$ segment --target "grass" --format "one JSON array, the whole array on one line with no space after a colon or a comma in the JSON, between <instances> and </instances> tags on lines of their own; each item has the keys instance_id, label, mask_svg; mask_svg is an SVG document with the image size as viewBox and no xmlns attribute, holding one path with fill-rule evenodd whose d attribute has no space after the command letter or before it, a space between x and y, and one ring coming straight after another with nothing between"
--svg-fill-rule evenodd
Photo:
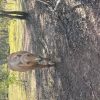
<instances>
[{"instance_id":1,"label":"grass","mask_svg":"<svg viewBox=\"0 0 100 100\"><path fill-rule=\"evenodd\" d=\"M10 84L9 87L9 100L36 100L36 85L35 74L34 72L30 73L31 72L23 73L22 73L10 71L10 76L8 77L12 79L11 80L13 83L14 84ZM10 53L21 50L23 50L23 45L24 41L23 43L24 37L24 33L25 29L24 31L25 22L20 20L16 20L14 19L10 21L10 24L8 28L9 28L9 41L10 49ZM9 0L9 2L6 6L6 10L14 10L21 11L22 9L21 2L20 4L21 0ZM30 85L25 87L25 85L24 84L23 86L23 80L27 80L29 82L26 84ZM17 81L14 81L13 82L12 78L15 78L13 79ZM20 81L21 79L22 81Z\"/></svg>"},{"instance_id":2,"label":"grass","mask_svg":"<svg viewBox=\"0 0 100 100\"><path fill-rule=\"evenodd\" d=\"M24 21L23 21L12 19L11 21L10 19L10 24L8 28L9 30L9 41L10 49L10 53L24 49L23 48L23 41L24 27L23 25ZM10 84L9 87L9 92L8 90L9 94L9 100L26 100L26 97L24 89L23 89L21 84L15 81L15 82L12 83L14 84ZM20 11L21 9L20 0L9 0L6 6L5 7L6 10L18 10ZM19 73L17 72L10 71L10 76L9 76L10 78L13 74L16 78L16 80L20 80L19 77Z\"/></svg>"},{"instance_id":3,"label":"grass","mask_svg":"<svg viewBox=\"0 0 100 100\"><path fill-rule=\"evenodd\" d=\"M24 31L23 27L24 29L23 25L24 21L13 19L11 21L10 19L10 24L8 28L9 30L9 39L10 49L10 53L17 51L24 49L23 48L22 41L23 43L22 39L23 41L23 35ZM18 11L16 10L20 11L22 9L20 4L20 0L14 0L16 1L13 0L9 0L8 4L7 5L11 4L9 5L11 6L6 6L6 9L9 10L9 9L12 10Z\"/></svg>"},{"instance_id":4,"label":"grass","mask_svg":"<svg viewBox=\"0 0 100 100\"><path fill-rule=\"evenodd\" d=\"M22 22L18 20L13 20L10 22L9 31L9 39L10 49L10 53L24 49L23 48L23 44L22 46L23 42L22 39L23 41L23 36L24 30L23 29Z\"/></svg>"}]
</instances>

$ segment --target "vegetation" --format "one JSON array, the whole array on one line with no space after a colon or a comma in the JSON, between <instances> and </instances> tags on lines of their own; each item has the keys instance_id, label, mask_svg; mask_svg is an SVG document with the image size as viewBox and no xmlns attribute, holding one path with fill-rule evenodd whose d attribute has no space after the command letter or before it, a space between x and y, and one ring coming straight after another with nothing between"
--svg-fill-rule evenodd
<instances>
[{"instance_id":1,"label":"vegetation","mask_svg":"<svg viewBox=\"0 0 100 100\"><path fill-rule=\"evenodd\" d=\"M6 59L9 52L8 36L8 30L9 20L6 18L1 18L0 16L0 99L7 99L8 97L8 83L9 85L10 81L8 81L8 76L9 74L6 67ZM2 5L2 1L4 0L0 0L0 9L3 9Z\"/></svg>"},{"instance_id":2,"label":"vegetation","mask_svg":"<svg viewBox=\"0 0 100 100\"><path fill-rule=\"evenodd\" d=\"M48 1L44 0L32 0L28 1L20 0L0 0L1 5L0 6L0 10L7 11L18 11L22 11L21 6L27 4L23 7L28 9L26 10L29 11L32 16L31 19L32 22L27 24L25 31L28 33L32 33L31 35L25 34L25 50L27 46L30 50L34 51L38 54L43 54L44 56L48 56L52 59L61 58L61 63L55 65L58 67L53 67L49 69L39 69L35 71L23 73L13 72L8 70L6 64L6 58L8 54L13 52L18 51L23 49L24 32L24 28L25 22L22 20L12 19L7 17L3 18L0 18L0 69L1 67L0 74L0 99L3 100L7 99L12 100L37 100L36 97L40 100L95 100L99 100L100 96L99 97L100 91L100 60L99 62L100 56L100 28L99 30L100 24L100 15L99 17L100 0L91 0L93 1L87 0L52 0ZM28 41L26 38L28 35ZM23 5L19 4L22 2ZM15 90L17 94L16 96ZM31 37L32 34L32 39Z\"/></svg>"},{"instance_id":3,"label":"vegetation","mask_svg":"<svg viewBox=\"0 0 100 100\"><path fill-rule=\"evenodd\" d=\"M5 100L9 98L10 100L10 97L8 97L8 91L10 95L13 84L16 85L16 89L17 88L23 83L21 83L19 78L18 77L17 78L18 74L19 73L11 72L7 69L7 65L6 63L8 54L15 51L20 50L21 50L23 46L22 47L23 33L25 31L21 30L23 29L23 25L21 25L25 22L23 21L18 20L14 19L11 19L11 15L10 17L5 15L6 16L1 16L0 14L0 100ZM0 0L0 11L5 11L6 9L8 10L13 9L18 10L15 8L17 8L16 6L18 6L18 9L22 9L17 5L16 5L16 1L12 0L8 0L10 1L8 2L5 0ZM20 97L17 99L20 100ZM14 18L16 17L14 14Z\"/></svg>"}]
</instances>

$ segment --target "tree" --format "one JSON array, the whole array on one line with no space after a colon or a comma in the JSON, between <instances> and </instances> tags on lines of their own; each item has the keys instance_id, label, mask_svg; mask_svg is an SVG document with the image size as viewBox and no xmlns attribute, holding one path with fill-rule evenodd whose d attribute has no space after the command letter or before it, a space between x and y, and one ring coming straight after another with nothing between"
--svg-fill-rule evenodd
<instances>
[{"instance_id":1,"label":"tree","mask_svg":"<svg viewBox=\"0 0 100 100\"><path fill-rule=\"evenodd\" d=\"M99 30L100 24L100 16L99 12L100 8L100 0L31 0L27 2L26 1L26 5L30 5L31 6L26 6L32 15L32 23L30 28L30 23L27 22L27 26L28 30L27 33L30 30L32 40L32 44L28 44L31 45L28 47L33 47L31 51L33 51L38 54L49 56L53 61L57 58L61 58L61 62L56 64L57 65L53 67L48 69L36 69L35 71L36 83L36 94L37 92L36 99L33 100L99 100L100 96L100 51L100 28ZM29 72L29 74L26 74L27 80L28 81L24 81L29 85L25 85L25 88L28 99L30 99L30 91L32 90L31 85L31 80L35 81L31 75L33 75L33 73ZM27 45L27 41L25 41L26 46ZM30 10L31 7L31 12Z\"/></svg>"},{"instance_id":2,"label":"tree","mask_svg":"<svg viewBox=\"0 0 100 100\"><path fill-rule=\"evenodd\" d=\"M21 11L5 11L1 10L0 13L0 17L7 17L13 19L11 18L19 19L23 20L22 19L26 20L28 18L29 14L25 12Z\"/></svg>"},{"instance_id":3,"label":"tree","mask_svg":"<svg viewBox=\"0 0 100 100\"><path fill-rule=\"evenodd\" d=\"M47 2L45 1L47 0L35 0L35 7L34 5L32 20L34 24L32 28L33 30L32 34L33 43L33 50L37 53L43 54L43 51L45 46L46 52L45 55L49 55L52 59L60 57L62 61L53 68L49 69L40 69L36 70L37 99L35 100L99 100L100 96L100 90L99 92L100 84L100 51L100 35L99 37L100 29L99 30L100 22L100 16L99 12L100 6L100 0L51 0ZM33 7L31 5L28 9ZM41 42L44 46L44 47L42 47ZM34 16L37 15L37 17Z\"/></svg>"}]
</instances>

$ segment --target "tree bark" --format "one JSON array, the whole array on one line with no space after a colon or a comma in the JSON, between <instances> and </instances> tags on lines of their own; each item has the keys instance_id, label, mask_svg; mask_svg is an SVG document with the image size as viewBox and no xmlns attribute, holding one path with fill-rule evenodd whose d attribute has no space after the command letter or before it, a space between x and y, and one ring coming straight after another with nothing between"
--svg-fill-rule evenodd
<instances>
[{"instance_id":1,"label":"tree bark","mask_svg":"<svg viewBox=\"0 0 100 100\"><path fill-rule=\"evenodd\" d=\"M51 0L47 2L44 0L29 0L31 1L27 1L27 6L28 10L33 7L33 10L29 11L32 16L32 22L33 24L31 29L33 45L33 51L44 56L49 56L53 61L58 58L60 58L62 62L55 64L57 65L52 68L42 69L37 69L36 72L36 79L37 99L35 100L99 100L100 96L100 60L100 28L99 30L100 24L100 15L99 11L100 7L100 1L98 0L90 0L92 1L86 0ZM30 5L30 4L34 4L35 5Z\"/></svg>"}]
</instances>

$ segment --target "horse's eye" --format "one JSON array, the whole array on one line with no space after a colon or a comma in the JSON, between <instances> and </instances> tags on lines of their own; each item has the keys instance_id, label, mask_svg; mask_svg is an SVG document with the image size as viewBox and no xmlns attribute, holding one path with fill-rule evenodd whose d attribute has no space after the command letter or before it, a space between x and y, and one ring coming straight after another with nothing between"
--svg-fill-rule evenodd
<instances>
[{"instance_id":1,"label":"horse's eye","mask_svg":"<svg viewBox=\"0 0 100 100\"><path fill-rule=\"evenodd\" d=\"M27 62L27 64L30 64L32 62Z\"/></svg>"},{"instance_id":2,"label":"horse's eye","mask_svg":"<svg viewBox=\"0 0 100 100\"><path fill-rule=\"evenodd\" d=\"M30 54L27 54L27 56L30 56Z\"/></svg>"},{"instance_id":3,"label":"horse's eye","mask_svg":"<svg viewBox=\"0 0 100 100\"><path fill-rule=\"evenodd\" d=\"M19 54L16 56L21 57L21 55Z\"/></svg>"},{"instance_id":4,"label":"horse's eye","mask_svg":"<svg viewBox=\"0 0 100 100\"><path fill-rule=\"evenodd\" d=\"M28 57L31 57L33 55L31 54L27 54Z\"/></svg>"}]
</instances>

